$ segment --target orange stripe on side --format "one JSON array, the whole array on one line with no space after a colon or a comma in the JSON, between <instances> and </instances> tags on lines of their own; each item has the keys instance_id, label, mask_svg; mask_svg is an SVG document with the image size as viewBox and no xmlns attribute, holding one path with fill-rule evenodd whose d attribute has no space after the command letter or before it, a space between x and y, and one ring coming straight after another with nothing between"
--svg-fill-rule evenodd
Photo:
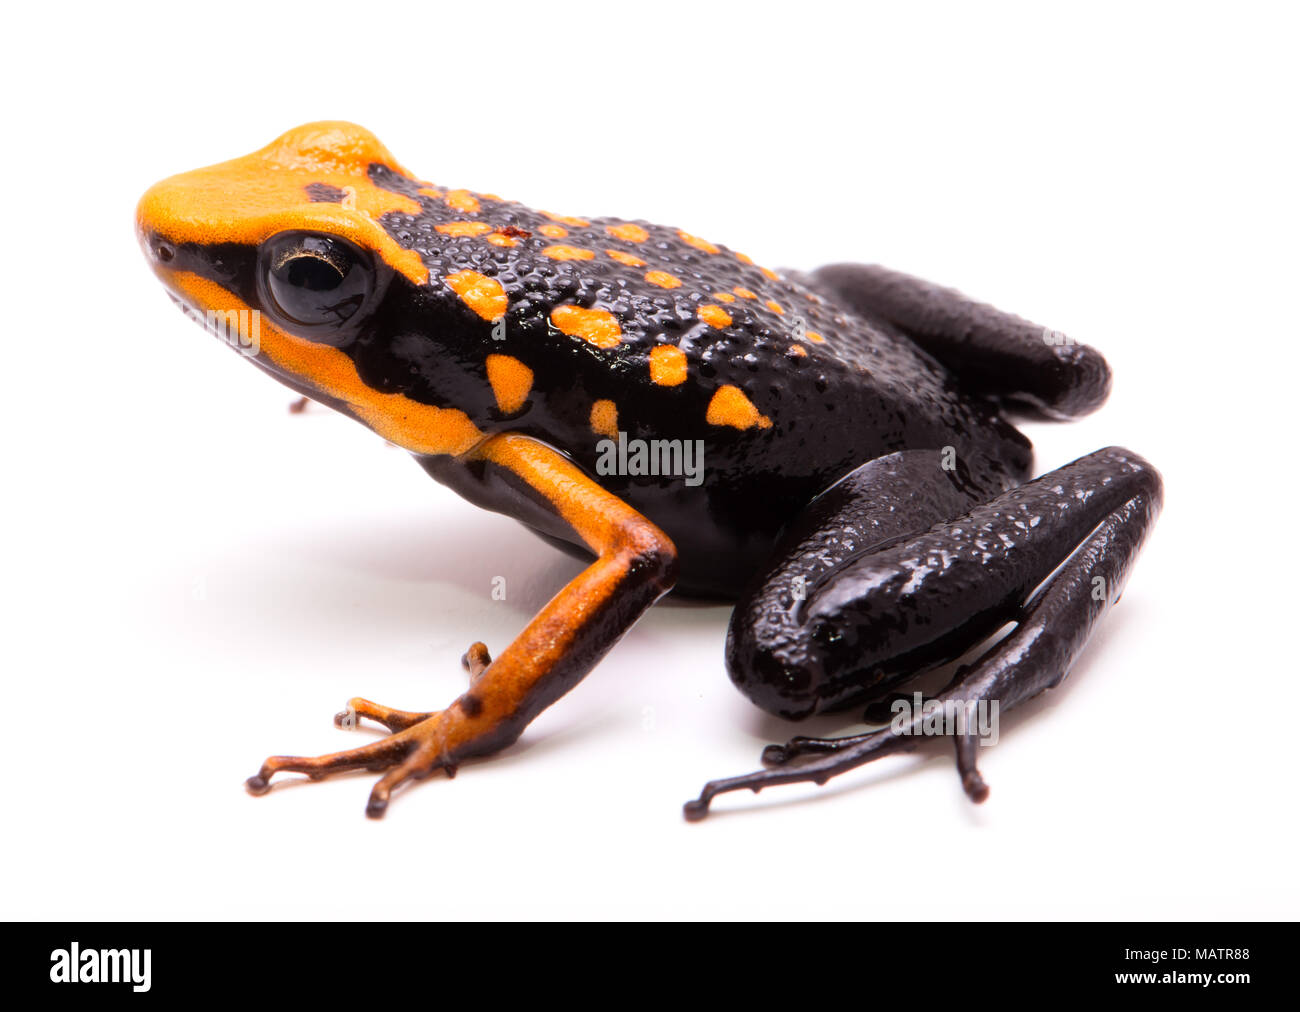
<instances>
[{"instance_id":1,"label":"orange stripe on side","mask_svg":"<svg viewBox=\"0 0 1300 1012\"><path fill-rule=\"evenodd\" d=\"M398 394L387 394L374 390L361 379L351 359L342 350L296 337L277 328L262 315L260 319L259 352L272 365L328 397L344 403L357 418L382 437L414 453L458 455L470 450L483 439L483 434L463 411L421 404ZM249 310L248 306L234 294L213 282L189 272L176 272L172 278L176 292L203 311ZM239 335L247 342L251 342L251 334Z\"/></svg>"}]
</instances>

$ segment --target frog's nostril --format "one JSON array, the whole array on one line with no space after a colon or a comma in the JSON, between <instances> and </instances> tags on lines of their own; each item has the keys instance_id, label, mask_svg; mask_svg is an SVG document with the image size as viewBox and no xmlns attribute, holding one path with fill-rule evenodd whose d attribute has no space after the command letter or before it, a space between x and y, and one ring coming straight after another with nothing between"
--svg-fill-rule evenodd
<instances>
[{"instance_id":1,"label":"frog's nostril","mask_svg":"<svg viewBox=\"0 0 1300 1012\"><path fill-rule=\"evenodd\" d=\"M165 243L159 242L155 248L155 253L159 261L164 263L169 262L174 258L175 252L171 246Z\"/></svg>"}]
</instances>

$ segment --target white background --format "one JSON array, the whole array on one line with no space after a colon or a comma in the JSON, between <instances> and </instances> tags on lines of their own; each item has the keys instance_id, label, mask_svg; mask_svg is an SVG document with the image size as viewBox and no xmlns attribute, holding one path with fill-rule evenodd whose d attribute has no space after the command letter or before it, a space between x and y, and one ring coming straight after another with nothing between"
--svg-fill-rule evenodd
<instances>
[{"instance_id":1,"label":"white background","mask_svg":"<svg viewBox=\"0 0 1300 1012\"><path fill-rule=\"evenodd\" d=\"M1296 27L1282 7L1089 4L1068 15L1036 6L793 4L165 4L149 14L28 5L7 14L4 157L4 632L3 915L52 918L725 917L968 918L1295 917L1300 911L1296 864L1295 623ZM727 609L661 604L582 685L539 719L509 753L402 791L381 823L363 818L369 773L248 797L240 784L270 752L327 752L371 739L332 728L329 717L353 694L412 709L441 708L463 689L458 656L474 637L499 650L577 567L506 519L477 511L428 480L401 452L325 409L290 417L291 395L178 315L146 268L131 235L134 200L155 179L256 149L291 126L325 117L366 124L418 175L568 213L648 217L745 250L760 263L807 268L835 260L877 261L940 281L1098 346L1116 372L1109 405L1074 425L1028 424L1043 471L1114 442L1142 452L1166 475L1166 510L1120 604L1063 687L1002 722L1002 742L981 755L992 798L980 808L964 800L947 752L887 759L831 782L725 797L706 823L685 824L679 808L706 779L753 770L762 744L798 733L847 730L844 720L795 727L761 715L730 686L721 661ZM489 600L491 576L507 576L508 603Z\"/></svg>"}]
</instances>

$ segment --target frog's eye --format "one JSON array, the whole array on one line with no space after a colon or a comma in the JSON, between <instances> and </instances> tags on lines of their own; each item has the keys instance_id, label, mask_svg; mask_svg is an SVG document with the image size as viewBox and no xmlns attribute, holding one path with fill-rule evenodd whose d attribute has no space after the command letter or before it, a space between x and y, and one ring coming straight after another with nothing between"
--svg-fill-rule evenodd
<instances>
[{"instance_id":1,"label":"frog's eye","mask_svg":"<svg viewBox=\"0 0 1300 1012\"><path fill-rule=\"evenodd\" d=\"M327 334L350 329L349 322L360 322L359 314L374 291L375 274L370 258L363 250L346 240L316 233L292 232L274 236L262 245L259 282L263 288L264 306L292 328L319 331L310 335L328 340Z\"/></svg>"}]
</instances>

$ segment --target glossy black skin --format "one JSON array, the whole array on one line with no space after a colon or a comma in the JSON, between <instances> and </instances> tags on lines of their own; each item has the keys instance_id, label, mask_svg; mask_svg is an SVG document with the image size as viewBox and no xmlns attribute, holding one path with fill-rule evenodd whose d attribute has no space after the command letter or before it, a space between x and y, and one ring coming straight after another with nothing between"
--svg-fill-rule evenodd
<instances>
[{"instance_id":1,"label":"glossy black skin","mask_svg":"<svg viewBox=\"0 0 1300 1012\"><path fill-rule=\"evenodd\" d=\"M1097 526L1140 498L1142 515L1119 535L1132 557L1159 509L1162 495L1158 473L1138 455L1113 447L1089 455L1029 483L1000 492L962 466L950 471L937 466L931 451L906 451L867 463L819 498L791 527L738 606L728 631L728 668L749 697L765 709L794 720L818 711L834 711L878 700L911 677L958 658L1006 624L1020 620L1031 594ZM1081 620L1063 613L1047 624L1062 643L1070 642ZM1105 584L1101 602L1117 597L1122 581ZM1059 681L1067 665L1033 673ZM1002 697L1004 709L1025 697Z\"/></svg>"},{"instance_id":2,"label":"glossy black skin","mask_svg":"<svg viewBox=\"0 0 1300 1012\"><path fill-rule=\"evenodd\" d=\"M593 400L612 399L629 439L703 439L706 482L692 489L677 478L599 476L601 483L661 527L679 547L679 592L733 599L767 556L780 530L817 494L862 462L905 448L954 446L960 459L979 460L1007 485L1027 478L1032 458L1028 441L1001 417L992 401L967 393L944 366L896 330L843 307L825 289L793 279L774 282L727 250L708 254L683 242L676 229L639 222L651 235L641 244L619 240L604 231L620 219L595 218L556 240L538 232L554 220L519 204L481 199L478 214L466 214L420 192L419 184L375 166L373 181L421 202L421 215L387 214L381 222L396 242L419 253L435 283L417 287L396 276L368 326L346 348L368 384L421 402L464 410L485 432L514 431L534 436L562 450L595 476L599 439L588 423ZM510 300L502 341L492 340L493 328L438 279L467 268L501 281ZM565 303L607 309L622 321L621 346L607 350L561 333L548 323L551 309ZM507 417L498 412L483 364L490 353L514 355L535 371L533 391L522 410ZM705 422L709 400L722 384L735 384L773 421L769 429L738 430ZM661 343L677 344L687 355L687 382L673 388L653 384L648 366L649 350ZM450 238L436 231L436 225L468 219L530 233L508 249L476 238ZM734 324L719 331L697 317L710 292L751 289L759 298L725 304ZM555 261L540 252L557 243L597 251L593 260ZM644 274L658 268L685 282L670 292L645 282ZM648 261L645 267L625 267L603 252L619 249ZM797 340L799 317L824 343ZM786 308L782 316L764 307L769 298ZM426 462L433 473L445 472L445 460ZM798 343L807 357L789 354Z\"/></svg>"}]
</instances>

